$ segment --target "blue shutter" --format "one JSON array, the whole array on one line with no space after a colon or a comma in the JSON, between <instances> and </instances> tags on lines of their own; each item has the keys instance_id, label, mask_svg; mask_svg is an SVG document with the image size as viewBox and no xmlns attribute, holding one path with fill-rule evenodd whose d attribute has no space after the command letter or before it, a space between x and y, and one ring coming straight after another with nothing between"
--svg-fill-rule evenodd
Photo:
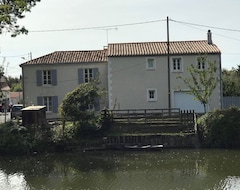
<instances>
[{"instance_id":1,"label":"blue shutter","mask_svg":"<svg viewBox=\"0 0 240 190\"><path fill-rule=\"evenodd\" d=\"M84 78L83 73L83 69L78 69L78 84L80 84L84 82L84 79L83 76Z\"/></svg>"},{"instance_id":2,"label":"blue shutter","mask_svg":"<svg viewBox=\"0 0 240 190\"><path fill-rule=\"evenodd\" d=\"M52 77L52 85L56 86L57 84L57 70L53 70L51 71Z\"/></svg>"},{"instance_id":3,"label":"blue shutter","mask_svg":"<svg viewBox=\"0 0 240 190\"><path fill-rule=\"evenodd\" d=\"M36 73L36 78L37 86L42 86L42 71L41 70L37 70Z\"/></svg>"},{"instance_id":4,"label":"blue shutter","mask_svg":"<svg viewBox=\"0 0 240 190\"><path fill-rule=\"evenodd\" d=\"M43 105L43 97L37 97L37 105Z\"/></svg>"},{"instance_id":5,"label":"blue shutter","mask_svg":"<svg viewBox=\"0 0 240 190\"><path fill-rule=\"evenodd\" d=\"M54 96L52 97L53 101L53 111L54 113L58 113L58 96Z\"/></svg>"},{"instance_id":6,"label":"blue shutter","mask_svg":"<svg viewBox=\"0 0 240 190\"><path fill-rule=\"evenodd\" d=\"M93 75L94 79L98 79L96 78L100 76L97 75L99 75L98 68L93 68Z\"/></svg>"}]
</instances>

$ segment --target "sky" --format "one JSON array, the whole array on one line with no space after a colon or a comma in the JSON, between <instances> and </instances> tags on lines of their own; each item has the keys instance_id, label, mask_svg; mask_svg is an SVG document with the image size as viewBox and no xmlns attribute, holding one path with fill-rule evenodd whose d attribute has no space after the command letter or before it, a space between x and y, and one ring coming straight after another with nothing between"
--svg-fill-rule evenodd
<instances>
[{"instance_id":1,"label":"sky","mask_svg":"<svg viewBox=\"0 0 240 190\"><path fill-rule=\"evenodd\" d=\"M222 59L222 68L230 70L236 68L240 65L240 24L239 20L240 16L240 0L68 0L41 0L30 12L25 14L25 18L18 21L21 26L25 26L30 32L26 35L22 35L12 38L10 33L4 33L0 35L0 63L4 68L6 76L19 77L22 71L19 65L28 60L37 58L56 51L91 50L101 50L109 43L142 42L148 42L167 41L167 24L166 19L169 18L169 41L207 40L207 31L211 29L213 43L217 45L221 51Z\"/></svg>"}]
</instances>

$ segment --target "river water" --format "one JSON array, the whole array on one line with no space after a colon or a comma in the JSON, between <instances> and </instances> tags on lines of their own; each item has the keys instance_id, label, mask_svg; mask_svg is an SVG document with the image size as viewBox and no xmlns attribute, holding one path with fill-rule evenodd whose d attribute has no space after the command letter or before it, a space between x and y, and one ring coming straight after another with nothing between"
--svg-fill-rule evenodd
<instances>
[{"instance_id":1,"label":"river water","mask_svg":"<svg viewBox=\"0 0 240 190\"><path fill-rule=\"evenodd\" d=\"M149 190L203 190L207 189L212 190L236 190L240 189L240 150L215 150L177 149L165 149L162 151L97 151L73 153L46 154L27 156L19 156L15 157L5 156L0 156L0 190L54 190L76 190L80 189L97 190L140 190L144 189Z\"/></svg>"}]
</instances>

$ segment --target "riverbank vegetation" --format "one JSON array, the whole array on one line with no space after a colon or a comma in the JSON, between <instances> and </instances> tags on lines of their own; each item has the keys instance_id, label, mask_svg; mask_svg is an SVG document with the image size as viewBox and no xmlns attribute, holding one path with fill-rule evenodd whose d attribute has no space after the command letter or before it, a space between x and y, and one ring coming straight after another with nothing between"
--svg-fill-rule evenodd
<instances>
[{"instance_id":1,"label":"riverbank vegetation","mask_svg":"<svg viewBox=\"0 0 240 190\"><path fill-rule=\"evenodd\" d=\"M198 119L198 123L199 137L203 147L214 148L240 148L240 109L236 107L232 107L228 109L218 110L216 110L212 112L207 113Z\"/></svg>"},{"instance_id":2,"label":"riverbank vegetation","mask_svg":"<svg viewBox=\"0 0 240 190\"><path fill-rule=\"evenodd\" d=\"M0 125L0 154L20 154L56 151L64 151L81 150L92 147L100 147L104 145L104 137L114 132L111 128L111 121L110 114L107 114L110 116L106 118L101 115L96 116L86 122L79 122L67 121L63 127L61 120L52 124L46 124L43 126L31 126L25 127L21 126L19 122L11 121ZM240 148L240 109L235 107L222 110L218 110L207 113L198 119L198 129L200 142L203 148Z\"/></svg>"}]
</instances>

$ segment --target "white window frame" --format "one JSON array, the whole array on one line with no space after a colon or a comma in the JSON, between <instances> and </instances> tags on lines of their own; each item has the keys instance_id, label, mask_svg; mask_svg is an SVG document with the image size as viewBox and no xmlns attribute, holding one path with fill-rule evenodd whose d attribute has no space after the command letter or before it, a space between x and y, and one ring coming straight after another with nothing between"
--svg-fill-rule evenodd
<instances>
[{"instance_id":1,"label":"white window frame","mask_svg":"<svg viewBox=\"0 0 240 190\"><path fill-rule=\"evenodd\" d=\"M172 57L171 60L171 64L172 72L183 72L183 58L181 57ZM175 60L180 60L180 62L179 63L175 63ZM175 65L176 64L178 65Z\"/></svg>"},{"instance_id":2,"label":"white window frame","mask_svg":"<svg viewBox=\"0 0 240 190\"><path fill-rule=\"evenodd\" d=\"M46 107L46 111L49 112L53 112L53 98L50 96L44 96L43 99L43 105L47 106Z\"/></svg>"},{"instance_id":3,"label":"white window frame","mask_svg":"<svg viewBox=\"0 0 240 190\"><path fill-rule=\"evenodd\" d=\"M146 70L155 70L156 68L156 58L152 57L148 57L147 59L146 57ZM151 64L153 65L150 65Z\"/></svg>"},{"instance_id":4,"label":"white window frame","mask_svg":"<svg viewBox=\"0 0 240 190\"><path fill-rule=\"evenodd\" d=\"M207 59L206 58L204 64L203 63L202 61L199 61L199 57L197 58L197 60L196 60L196 67L197 67L197 69L199 69L199 70L206 70L207 69L207 63L208 63ZM203 65L204 65L204 66Z\"/></svg>"},{"instance_id":5,"label":"white window frame","mask_svg":"<svg viewBox=\"0 0 240 190\"><path fill-rule=\"evenodd\" d=\"M91 81L93 78L93 69L91 68L87 68L83 70L84 74L83 72L84 76L84 82L87 83L91 82Z\"/></svg>"},{"instance_id":6,"label":"white window frame","mask_svg":"<svg viewBox=\"0 0 240 190\"><path fill-rule=\"evenodd\" d=\"M52 85L52 74L51 70L44 70L43 69L42 74L43 85Z\"/></svg>"},{"instance_id":7,"label":"white window frame","mask_svg":"<svg viewBox=\"0 0 240 190\"><path fill-rule=\"evenodd\" d=\"M157 100L157 89L155 88L148 88L147 91L147 101L150 102L156 102ZM152 91L153 93L153 98L152 95Z\"/></svg>"}]
</instances>

